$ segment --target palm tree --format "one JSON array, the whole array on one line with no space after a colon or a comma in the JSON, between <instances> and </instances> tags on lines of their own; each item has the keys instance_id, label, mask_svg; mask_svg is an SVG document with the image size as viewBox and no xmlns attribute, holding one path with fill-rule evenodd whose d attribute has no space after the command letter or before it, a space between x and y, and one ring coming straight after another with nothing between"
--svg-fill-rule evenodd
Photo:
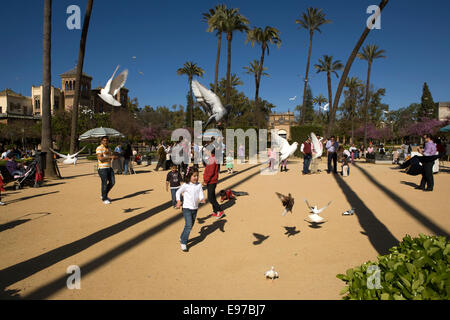
<instances>
[{"instance_id":1,"label":"palm tree","mask_svg":"<svg viewBox=\"0 0 450 320\"><path fill-rule=\"evenodd\" d=\"M351 140L353 144L354 142L354 122L355 110L356 102L357 96L356 98L358 88L362 86L363 86L361 80L356 77L351 77L353 78L347 78L347 79L344 86L348 88L349 92L348 92L350 100L351 108L350 117L351 115Z\"/></svg>"},{"instance_id":2,"label":"palm tree","mask_svg":"<svg viewBox=\"0 0 450 320\"><path fill-rule=\"evenodd\" d=\"M75 85L74 102L72 110L71 136L70 143L70 154L74 154L78 139L77 138L77 134L78 114L80 95L81 79L84 61L85 51L87 36L89 25L93 4L93 0L88 0L81 36L76 75Z\"/></svg>"},{"instance_id":3,"label":"palm tree","mask_svg":"<svg viewBox=\"0 0 450 320\"><path fill-rule=\"evenodd\" d=\"M321 34L319 27L325 24L333 22L325 19L325 15L322 11L322 9L320 9L309 7L306 13L302 13L302 18L295 20L295 23L300 25L299 28L303 28L308 30L310 36L308 56L305 77L304 81L303 102L302 101L303 110L300 122L302 124L304 123L306 112L306 108L305 101L306 93L308 78L310 62L312 47L312 43L314 31L318 30Z\"/></svg>"},{"instance_id":4,"label":"palm tree","mask_svg":"<svg viewBox=\"0 0 450 320\"><path fill-rule=\"evenodd\" d=\"M331 77L331 73L335 74L338 79L339 77L337 71L342 70L343 66L343 65L340 60L333 61L333 57L331 56L325 55L324 54L323 59L319 59L319 64L314 65L315 69L317 69L317 73L324 72L326 72L327 75L328 93L329 109L331 114L334 111L331 109L332 101L332 94Z\"/></svg>"},{"instance_id":5,"label":"palm tree","mask_svg":"<svg viewBox=\"0 0 450 320\"><path fill-rule=\"evenodd\" d=\"M342 91L344 87L349 72L358 52L368 35L371 29L365 27L364 31L358 41L349 57L345 66L344 70L337 88L333 106L334 113L331 115L329 125L327 129L327 136L329 136L333 130L334 124L335 113L337 109ZM382 0L378 7L380 8L380 14L384 8L385 8L389 1L390 0ZM374 19L375 21L375 16Z\"/></svg>"},{"instance_id":6,"label":"palm tree","mask_svg":"<svg viewBox=\"0 0 450 320\"><path fill-rule=\"evenodd\" d=\"M185 63L183 67L178 69L177 72L178 75L186 75L188 76L189 88L189 94L191 101L193 101L192 88L192 81L194 76L198 76L203 77L203 76L205 72L202 68L198 67L196 63L190 61ZM190 122L193 128L193 104L191 104L191 117Z\"/></svg>"},{"instance_id":7,"label":"palm tree","mask_svg":"<svg viewBox=\"0 0 450 320\"><path fill-rule=\"evenodd\" d=\"M231 89L231 84L230 80L231 72L231 45L233 37L233 34L236 30L241 32L249 30L248 29L249 20L240 14L239 13L239 9L235 8L226 9L224 13L223 30L227 35L228 46L227 55L227 73L226 77L227 81L226 102L228 104L230 103Z\"/></svg>"},{"instance_id":8,"label":"palm tree","mask_svg":"<svg viewBox=\"0 0 450 320\"><path fill-rule=\"evenodd\" d=\"M365 115L364 138L364 145L366 145L367 139L368 115L369 94L370 90L370 77L372 64L375 59L380 58L384 58L387 56L384 56L385 50L379 50L378 45L368 45L363 48L362 52L357 54L357 57L362 60L366 60L368 63L368 68L366 86L366 92L364 104Z\"/></svg>"},{"instance_id":9,"label":"palm tree","mask_svg":"<svg viewBox=\"0 0 450 320\"><path fill-rule=\"evenodd\" d=\"M328 102L328 101L321 93L320 95L313 98L313 103L319 105L319 114L321 113L320 109L321 109L322 104L324 104Z\"/></svg>"},{"instance_id":10,"label":"palm tree","mask_svg":"<svg viewBox=\"0 0 450 320\"><path fill-rule=\"evenodd\" d=\"M248 71L246 71L246 74L251 74L254 76L255 80L255 85L257 85L258 77L260 73L263 76L269 76L269 74L265 72L268 68L267 67L263 67L261 71L261 69L260 64L258 60L254 60L252 61L251 61L249 66L244 66L243 68Z\"/></svg>"},{"instance_id":11,"label":"palm tree","mask_svg":"<svg viewBox=\"0 0 450 320\"><path fill-rule=\"evenodd\" d=\"M208 23L208 27L207 32L211 32L216 31L216 35L218 36L218 42L216 62L215 70L214 91L217 94L218 76L220 56L221 47L222 35L224 28L224 19L225 15L226 5L221 4L215 6L214 9L209 9L208 13L203 13L203 20Z\"/></svg>"},{"instance_id":12,"label":"palm tree","mask_svg":"<svg viewBox=\"0 0 450 320\"><path fill-rule=\"evenodd\" d=\"M42 107L42 121L41 144L41 148L42 152L46 152L46 176L53 178L58 178L54 164L52 152L48 149L52 147L52 138L51 115L51 39L52 25L51 21L52 15L52 0L44 0L43 41L43 84Z\"/></svg>"},{"instance_id":13,"label":"palm tree","mask_svg":"<svg viewBox=\"0 0 450 320\"><path fill-rule=\"evenodd\" d=\"M267 26L263 29L255 27L247 32L247 36L246 43L251 42L253 48L256 42L261 45L261 49L262 51L260 60L259 65L260 66L256 81L255 103L259 102L258 101L259 95L259 89L261 77L264 68L263 66L265 54L266 50L269 56L269 49L268 44L276 44L279 50L281 44L280 31L275 28Z\"/></svg>"}]
</instances>

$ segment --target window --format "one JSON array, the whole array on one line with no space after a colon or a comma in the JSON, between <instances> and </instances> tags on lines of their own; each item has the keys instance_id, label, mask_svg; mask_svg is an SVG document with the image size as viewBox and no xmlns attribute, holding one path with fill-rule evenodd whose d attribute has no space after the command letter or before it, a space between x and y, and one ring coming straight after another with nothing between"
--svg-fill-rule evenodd
<instances>
[{"instance_id":1,"label":"window","mask_svg":"<svg viewBox=\"0 0 450 320\"><path fill-rule=\"evenodd\" d=\"M2 107L0 105L0 114L4 112L2 112Z\"/></svg>"},{"instance_id":2,"label":"window","mask_svg":"<svg viewBox=\"0 0 450 320\"><path fill-rule=\"evenodd\" d=\"M66 80L65 85L65 91L69 90L68 82Z\"/></svg>"}]
</instances>

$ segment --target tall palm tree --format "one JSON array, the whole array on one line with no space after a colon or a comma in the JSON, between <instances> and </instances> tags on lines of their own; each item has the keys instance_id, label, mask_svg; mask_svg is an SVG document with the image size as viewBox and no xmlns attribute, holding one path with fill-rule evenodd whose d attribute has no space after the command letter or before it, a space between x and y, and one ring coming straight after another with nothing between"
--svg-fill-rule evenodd
<instances>
[{"instance_id":1,"label":"tall palm tree","mask_svg":"<svg viewBox=\"0 0 450 320\"><path fill-rule=\"evenodd\" d=\"M320 110L322 105L328 102L328 101L321 93L320 95L313 98L313 104L315 104L319 105L319 115L321 112Z\"/></svg>"},{"instance_id":2,"label":"tall palm tree","mask_svg":"<svg viewBox=\"0 0 450 320\"><path fill-rule=\"evenodd\" d=\"M185 63L183 67L178 69L177 72L178 75L186 75L188 76L189 88L189 93L191 100L192 102L193 100L192 87L192 81L194 76L198 76L203 77L203 76L205 72L202 68L198 67L197 64L191 61L189 61ZM193 128L193 103L191 106L191 117L190 122Z\"/></svg>"},{"instance_id":3,"label":"tall palm tree","mask_svg":"<svg viewBox=\"0 0 450 320\"><path fill-rule=\"evenodd\" d=\"M203 21L206 21L208 23L208 27L207 32L212 32L216 31L216 34L218 38L218 42L216 62L215 70L214 91L217 94L218 76L219 66L221 46L222 36L224 29L224 22L226 6L225 4L215 5L214 9L209 9L208 13L203 13Z\"/></svg>"},{"instance_id":4,"label":"tall palm tree","mask_svg":"<svg viewBox=\"0 0 450 320\"><path fill-rule=\"evenodd\" d=\"M237 31L241 32L249 30L248 29L249 20L243 16L239 13L239 9L235 8L229 8L231 9L226 9L224 13L223 30L227 35L228 48L227 49L227 73L226 77L227 81L226 102L228 104L230 103L231 89L231 84L230 80L231 72L231 45L233 37L233 32Z\"/></svg>"},{"instance_id":5,"label":"tall palm tree","mask_svg":"<svg viewBox=\"0 0 450 320\"><path fill-rule=\"evenodd\" d=\"M331 73L335 74L338 79L339 77L337 71L342 70L343 66L343 65L340 60L333 61L333 57L331 56L325 55L324 54L323 59L319 59L319 64L315 64L314 66L317 71L317 73L324 72L327 74L328 96L330 114L334 111L331 109L332 101L332 94L331 77Z\"/></svg>"},{"instance_id":6,"label":"tall palm tree","mask_svg":"<svg viewBox=\"0 0 450 320\"><path fill-rule=\"evenodd\" d=\"M80 42L76 75L75 85L74 102L72 110L71 134L70 145L70 154L74 154L78 139L77 138L78 113L80 96L81 80L82 73L84 61L86 43L89 26L90 18L92 10L93 4L93 0L88 0L88 2L84 19Z\"/></svg>"},{"instance_id":7,"label":"tall palm tree","mask_svg":"<svg viewBox=\"0 0 450 320\"><path fill-rule=\"evenodd\" d=\"M261 68L260 66L260 62L259 61L255 59L256 60L251 61L249 66L244 66L243 68L248 71L244 72L247 74L252 74L254 77L255 81L255 85L257 85L258 79L258 77L261 73L261 76L269 76L269 74L265 72L268 68L266 67Z\"/></svg>"},{"instance_id":8,"label":"tall palm tree","mask_svg":"<svg viewBox=\"0 0 450 320\"><path fill-rule=\"evenodd\" d=\"M329 125L327 129L327 136L331 135L334 125L335 113L337 109L342 91L344 87L347 77L358 52L368 35L371 30L366 26L362 34L350 55L345 66L344 70L337 88L333 106L334 113L330 114L330 120ZM389 0L381 0L381 2L378 6L380 9L380 14L387 4L388 4ZM375 16L372 22L374 22L376 17Z\"/></svg>"},{"instance_id":9,"label":"tall palm tree","mask_svg":"<svg viewBox=\"0 0 450 320\"><path fill-rule=\"evenodd\" d=\"M251 42L253 48L256 42L261 45L261 56L259 64L260 68L257 77L256 85L255 102L256 103L258 102L259 94L259 89L261 77L263 71L263 67L265 54L266 50L269 56L269 44L276 44L279 50L281 44L280 31L277 29L269 26L265 26L264 30L258 27L255 27L247 32L247 36L246 43Z\"/></svg>"},{"instance_id":10,"label":"tall palm tree","mask_svg":"<svg viewBox=\"0 0 450 320\"><path fill-rule=\"evenodd\" d=\"M387 56L384 56L385 50L379 50L378 45L368 45L363 48L361 52L357 54L357 57L362 60L366 60L368 63L368 68L366 86L366 92L364 104L365 115L364 138L364 145L366 145L367 139L368 115L369 94L370 92L370 77L372 64L375 59L381 58L385 58Z\"/></svg>"},{"instance_id":11,"label":"tall palm tree","mask_svg":"<svg viewBox=\"0 0 450 320\"><path fill-rule=\"evenodd\" d=\"M306 110L306 106L305 102L307 86L309 70L310 62L312 47L312 43L314 32L317 31L321 33L320 27L324 24L330 23L333 21L325 19L325 13L322 12L322 9L320 9L309 7L306 12L302 13L302 15L300 19L295 20L295 23L300 25L299 28L303 28L308 30L310 35L308 56L305 75L304 83L303 100L302 104L303 108L302 115L300 121L301 124L303 124L305 120Z\"/></svg>"},{"instance_id":12,"label":"tall palm tree","mask_svg":"<svg viewBox=\"0 0 450 320\"><path fill-rule=\"evenodd\" d=\"M51 115L51 42L52 22L51 24L52 14L52 0L44 0L44 10L43 33L43 84L42 107L42 121L41 144L41 148L42 152L46 152L46 176L53 178L58 178L54 164L52 152L48 149L52 147L52 138Z\"/></svg>"},{"instance_id":13,"label":"tall palm tree","mask_svg":"<svg viewBox=\"0 0 450 320\"><path fill-rule=\"evenodd\" d=\"M350 114L351 118L351 140L353 144L354 142L354 123L355 111L357 96L357 91L359 87L363 86L361 80L356 77L351 77L353 78L347 78L346 82L345 83L345 87L347 87L349 91L348 92L351 106L351 110Z\"/></svg>"}]
</instances>

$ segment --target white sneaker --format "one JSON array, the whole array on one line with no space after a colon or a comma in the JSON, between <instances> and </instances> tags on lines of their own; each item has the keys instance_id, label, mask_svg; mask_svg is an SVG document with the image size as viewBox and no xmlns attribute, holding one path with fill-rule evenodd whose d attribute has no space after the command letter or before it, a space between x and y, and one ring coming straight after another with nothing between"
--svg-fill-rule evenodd
<instances>
[{"instance_id":1,"label":"white sneaker","mask_svg":"<svg viewBox=\"0 0 450 320\"><path fill-rule=\"evenodd\" d=\"M181 244L181 250L183 251L187 251L187 247L186 244Z\"/></svg>"},{"instance_id":2,"label":"white sneaker","mask_svg":"<svg viewBox=\"0 0 450 320\"><path fill-rule=\"evenodd\" d=\"M111 203L108 199L102 202L105 204L110 204Z\"/></svg>"}]
</instances>

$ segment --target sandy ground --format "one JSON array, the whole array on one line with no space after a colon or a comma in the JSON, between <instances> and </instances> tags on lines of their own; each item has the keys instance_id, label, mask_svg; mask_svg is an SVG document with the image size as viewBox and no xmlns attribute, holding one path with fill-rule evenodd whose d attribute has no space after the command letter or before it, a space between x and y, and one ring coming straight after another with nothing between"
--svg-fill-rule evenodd
<instances>
[{"instance_id":1,"label":"sandy ground","mask_svg":"<svg viewBox=\"0 0 450 320\"><path fill-rule=\"evenodd\" d=\"M233 175L222 172L217 190L230 187L237 191L245 191L250 194L225 205L226 216L219 220L211 216L211 204L201 206L192 232L189 253L180 251L179 236L185 224L180 211L169 206L170 194L165 191L164 183L167 172L154 172L155 165L135 167L137 174L129 176L116 175L116 184L111 193L112 204L106 205L100 201L100 179L94 172L94 162L82 160L75 166L59 165L64 179L49 181L41 188L27 188L18 191L9 189L3 196L6 206L0 208L0 290L3 298L11 296L42 299L255 299L341 299L339 292L345 285L336 275L385 253L406 235L416 236L420 233L446 235L450 234L450 176L447 171L435 175L435 192L428 193L413 189L421 178L407 175L389 165L359 163L351 168L350 177L343 177L331 174L301 175L301 160L292 160L288 165L289 171L270 176L260 174L261 166L248 164L236 165L238 172ZM323 212L326 222L314 225L306 221L308 213L304 197L313 205L323 206L333 199L332 205ZM66 285L68 276L67 267L78 265L81 271L81 290L69 290ZM281 217L282 206L274 192L291 193L295 199L294 212ZM279 274L279 279L266 281L264 274L272 265ZM356 216L341 216L351 207L356 208ZM324 171L326 163L323 157L320 167Z\"/></svg>"}]
</instances>

